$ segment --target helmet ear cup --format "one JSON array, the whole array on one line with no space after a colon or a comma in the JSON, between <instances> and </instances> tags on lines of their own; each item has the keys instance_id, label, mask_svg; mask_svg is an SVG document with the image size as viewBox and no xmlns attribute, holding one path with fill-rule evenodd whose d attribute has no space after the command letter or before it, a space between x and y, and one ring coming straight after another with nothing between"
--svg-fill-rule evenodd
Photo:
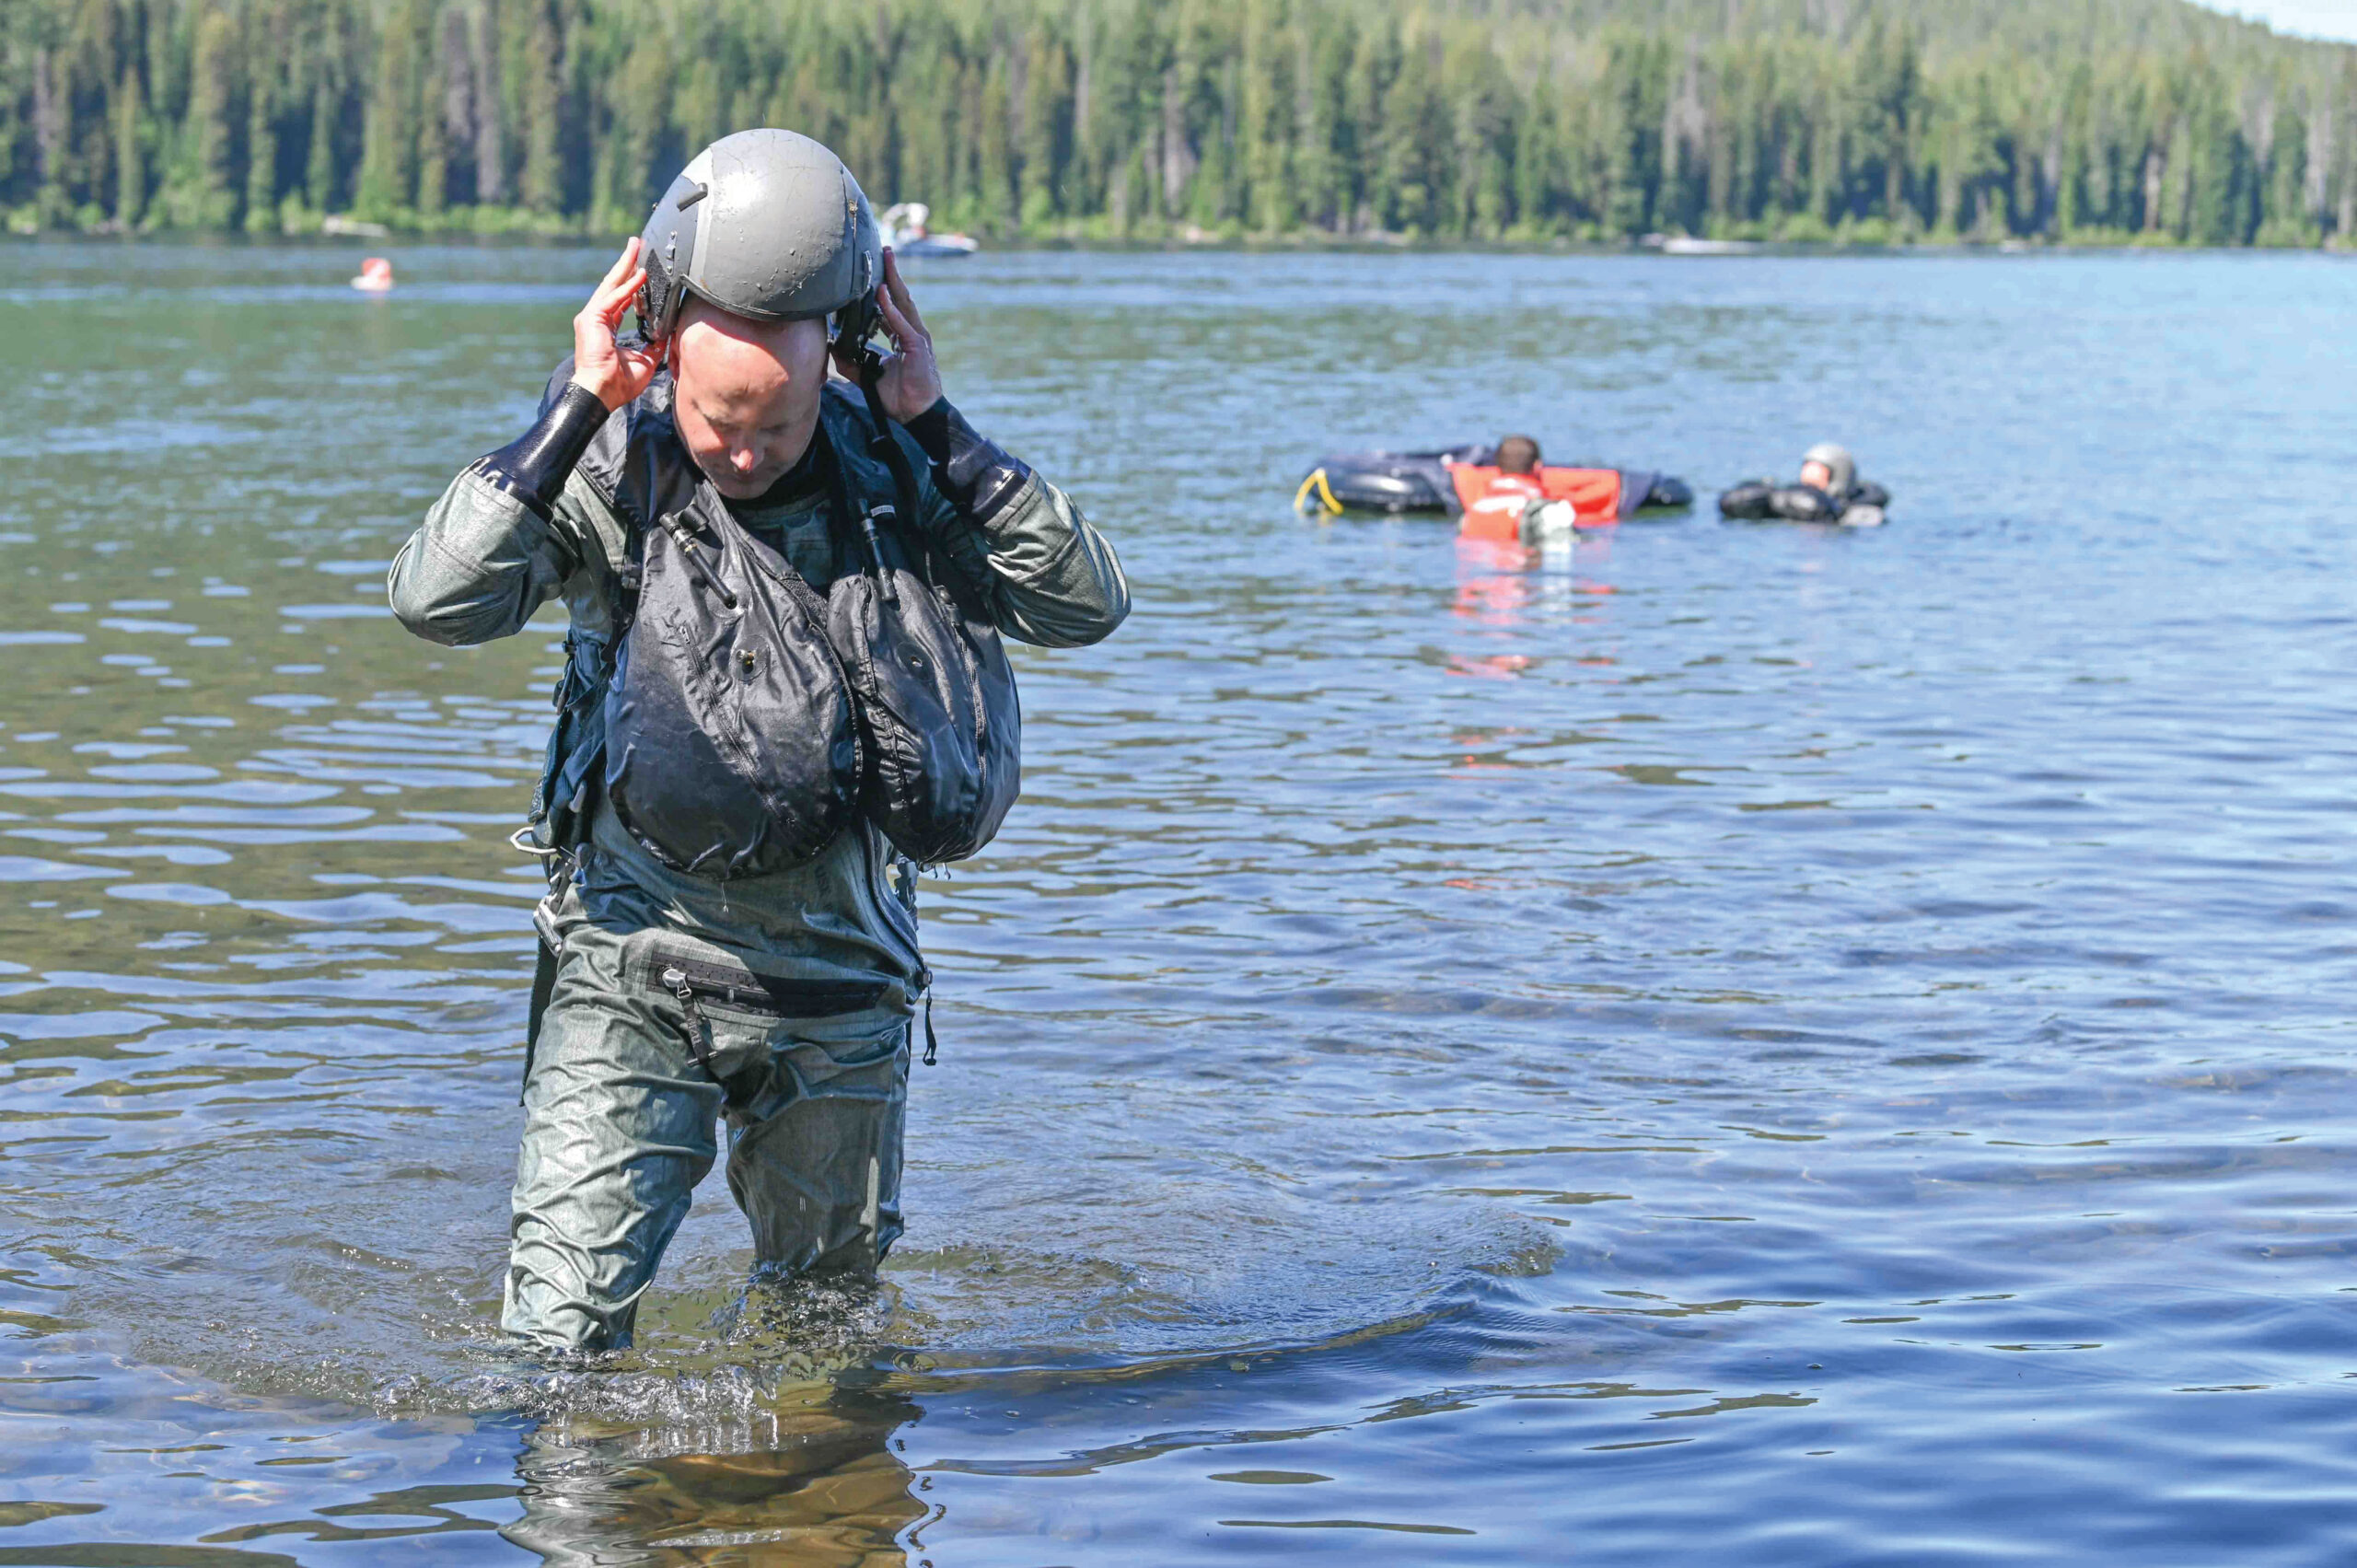
<instances>
[{"instance_id":1,"label":"helmet ear cup","mask_svg":"<svg viewBox=\"0 0 2357 1568\"><path fill-rule=\"evenodd\" d=\"M642 236L640 262L647 276L637 304L641 323L649 341L659 341L672 330L688 285L688 275L694 260L698 227L702 214L698 206L709 192L709 184L697 177L702 171L691 164L656 203Z\"/></svg>"},{"instance_id":2,"label":"helmet ear cup","mask_svg":"<svg viewBox=\"0 0 2357 1568\"><path fill-rule=\"evenodd\" d=\"M643 250L642 261L646 275L635 301L636 309L644 334L649 342L659 342L667 335L676 318L680 287L651 250Z\"/></svg>"},{"instance_id":3,"label":"helmet ear cup","mask_svg":"<svg viewBox=\"0 0 2357 1568\"><path fill-rule=\"evenodd\" d=\"M835 312L831 323L830 338L838 347L847 346L856 354L881 328L881 318L873 291L858 296Z\"/></svg>"},{"instance_id":4,"label":"helmet ear cup","mask_svg":"<svg viewBox=\"0 0 2357 1568\"><path fill-rule=\"evenodd\" d=\"M877 294L881 283L881 241L865 198L846 168L843 177L847 194L845 242L854 256L854 295L833 313L830 337L839 346L847 343L855 354L864 351L869 339L883 329Z\"/></svg>"}]
</instances>

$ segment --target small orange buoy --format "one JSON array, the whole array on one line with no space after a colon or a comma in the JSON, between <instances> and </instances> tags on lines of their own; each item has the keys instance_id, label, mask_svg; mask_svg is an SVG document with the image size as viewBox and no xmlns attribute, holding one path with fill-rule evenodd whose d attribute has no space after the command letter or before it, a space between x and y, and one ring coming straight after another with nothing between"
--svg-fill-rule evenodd
<instances>
[{"instance_id":1,"label":"small orange buoy","mask_svg":"<svg viewBox=\"0 0 2357 1568\"><path fill-rule=\"evenodd\" d=\"M371 257L365 261L360 273L350 280L351 286L356 290L372 293L383 293L390 291L394 285L392 268L389 260L379 257Z\"/></svg>"}]
</instances>

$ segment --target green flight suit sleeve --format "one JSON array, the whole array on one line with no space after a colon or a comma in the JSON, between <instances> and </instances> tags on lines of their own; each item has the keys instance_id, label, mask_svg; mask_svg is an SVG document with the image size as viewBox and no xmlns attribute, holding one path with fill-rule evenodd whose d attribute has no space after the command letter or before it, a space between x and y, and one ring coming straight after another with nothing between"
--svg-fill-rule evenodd
<instances>
[{"instance_id":1,"label":"green flight suit sleeve","mask_svg":"<svg viewBox=\"0 0 2357 1568\"><path fill-rule=\"evenodd\" d=\"M1071 647L1100 642L1121 623L1132 607L1129 584L1114 549L1063 491L981 437L945 400L904 428L928 461L923 522L987 596L1001 633L1044 647Z\"/></svg>"},{"instance_id":2,"label":"green flight suit sleeve","mask_svg":"<svg viewBox=\"0 0 2357 1568\"><path fill-rule=\"evenodd\" d=\"M581 480L573 476L546 508L538 506L476 464L459 474L429 510L421 527L401 547L389 575L389 598L396 616L410 632L447 646L467 646L516 633L588 562L600 560L587 507L596 504Z\"/></svg>"}]
</instances>

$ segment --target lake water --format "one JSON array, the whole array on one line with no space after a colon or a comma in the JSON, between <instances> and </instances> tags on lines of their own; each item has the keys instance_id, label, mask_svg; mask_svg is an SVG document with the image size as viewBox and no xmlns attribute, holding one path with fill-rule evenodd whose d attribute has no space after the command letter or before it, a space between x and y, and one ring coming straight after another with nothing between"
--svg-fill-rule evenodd
<instances>
[{"instance_id":1,"label":"lake water","mask_svg":"<svg viewBox=\"0 0 2357 1568\"><path fill-rule=\"evenodd\" d=\"M2351 1093L2357 540L2345 514L2357 420L2357 265L2311 255L1701 260L1541 256L1003 254L914 272L954 394L982 427L1067 484L1122 550L1139 608L1099 648L1017 656L1029 722L1026 800L990 853L924 889L943 1059L914 1075L906 1236L879 1296L734 1305L749 1252L723 1182L708 1182L623 1365L537 1376L495 1342L537 874L505 846L538 766L560 623L459 654L409 639L384 610L384 565L452 471L521 429L600 252L399 247L393 296L354 296L342 250L13 244L0 299L0 1562L1010 1564L2321 1563L2357 1551L2357 1109ZM1321 448L1450 442L1523 429L1561 458L1671 470L1707 494L1838 436L1898 498L1878 533L1722 525L1709 508L1586 537L1565 569L1460 549L1442 520L1305 520L1287 502Z\"/></svg>"}]
</instances>

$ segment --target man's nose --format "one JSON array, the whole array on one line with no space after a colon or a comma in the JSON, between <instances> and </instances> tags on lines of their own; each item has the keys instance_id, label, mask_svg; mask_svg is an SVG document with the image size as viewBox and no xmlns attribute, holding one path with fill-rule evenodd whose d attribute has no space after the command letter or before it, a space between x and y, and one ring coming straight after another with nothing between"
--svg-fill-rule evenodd
<instances>
[{"instance_id":1,"label":"man's nose","mask_svg":"<svg viewBox=\"0 0 2357 1568\"><path fill-rule=\"evenodd\" d=\"M760 465L760 456L757 449L747 447L733 448L730 454L730 461L734 469L740 473L750 473Z\"/></svg>"}]
</instances>

